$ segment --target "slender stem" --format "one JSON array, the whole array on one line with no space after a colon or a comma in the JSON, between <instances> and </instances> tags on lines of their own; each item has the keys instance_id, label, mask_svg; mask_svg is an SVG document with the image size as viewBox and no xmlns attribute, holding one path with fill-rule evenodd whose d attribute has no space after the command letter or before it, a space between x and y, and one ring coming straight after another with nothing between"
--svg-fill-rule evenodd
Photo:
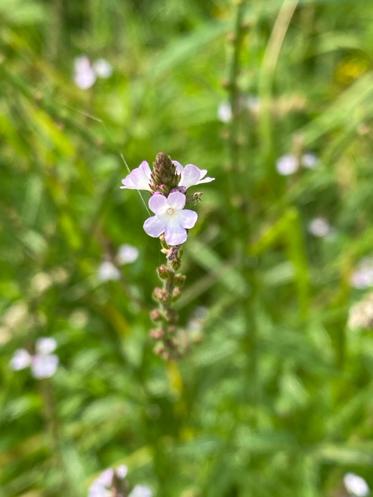
<instances>
[{"instance_id":1,"label":"slender stem","mask_svg":"<svg viewBox=\"0 0 373 497\"><path fill-rule=\"evenodd\" d=\"M241 52L245 33L244 16L247 0L238 0L237 5L234 26L234 31L232 35L232 54L229 72L229 79L228 84L229 98L232 115L229 131L228 145L229 151L229 170L231 173L240 172L240 145L239 140L240 122L239 118L240 110L240 92L238 84L238 80L240 71L240 64Z\"/></svg>"}]
</instances>

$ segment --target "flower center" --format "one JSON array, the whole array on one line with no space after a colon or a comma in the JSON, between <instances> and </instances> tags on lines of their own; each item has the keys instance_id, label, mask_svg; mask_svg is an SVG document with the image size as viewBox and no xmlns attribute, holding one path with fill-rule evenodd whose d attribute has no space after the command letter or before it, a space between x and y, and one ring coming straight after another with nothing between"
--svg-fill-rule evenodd
<instances>
[{"instance_id":1,"label":"flower center","mask_svg":"<svg viewBox=\"0 0 373 497\"><path fill-rule=\"evenodd\" d=\"M175 209L170 207L171 208L168 208L166 212L167 214L167 215L171 216L175 213Z\"/></svg>"}]
</instances>

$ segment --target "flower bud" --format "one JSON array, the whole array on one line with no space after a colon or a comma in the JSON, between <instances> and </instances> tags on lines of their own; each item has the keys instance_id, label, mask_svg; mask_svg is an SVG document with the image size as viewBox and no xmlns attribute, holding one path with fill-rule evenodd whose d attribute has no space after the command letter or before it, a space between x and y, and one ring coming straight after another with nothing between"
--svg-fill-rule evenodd
<instances>
[{"instance_id":1,"label":"flower bud","mask_svg":"<svg viewBox=\"0 0 373 497\"><path fill-rule=\"evenodd\" d=\"M150 337L154 339L154 340L158 340L162 338L163 338L164 334L164 330L161 328L154 328L156 329L152 329L149 333Z\"/></svg>"},{"instance_id":2,"label":"flower bud","mask_svg":"<svg viewBox=\"0 0 373 497\"><path fill-rule=\"evenodd\" d=\"M152 309L150 313L150 319L153 321L158 321L162 319L162 317L161 312L157 309Z\"/></svg>"},{"instance_id":3,"label":"flower bud","mask_svg":"<svg viewBox=\"0 0 373 497\"><path fill-rule=\"evenodd\" d=\"M166 302L168 299L168 295L166 290L159 287L156 287L153 292L153 299L159 302Z\"/></svg>"},{"instance_id":4,"label":"flower bud","mask_svg":"<svg viewBox=\"0 0 373 497\"><path fill-rule=\"evenodd\" d=\"M182 286L183 286L186 280L186 276L185 275L181 273L177 273L174 278L175 284L181 287Z\"/></svg>"},{"instance_id":5,"label":"flower bud","mask_svg":"<svg viewBox=\"0 0 373 497\"><path fill-rule=\"evenodd\" d=\"M166 265L162 265L157 268L157 271L159 278L163 279L167 279L170 273L170 271L167 267Z\"/></svg>"},{"instance_id":6,"label":"flower bud","mask_svg":"<svg viewBox=\"0 0 373 497\"><path fill-rule=\"evenodd\" d=\"M172 298L173 300L177 300L181 295L182 292L181 291L180 287L175 287L172 292Z\"/></svg>"}]
</instances>

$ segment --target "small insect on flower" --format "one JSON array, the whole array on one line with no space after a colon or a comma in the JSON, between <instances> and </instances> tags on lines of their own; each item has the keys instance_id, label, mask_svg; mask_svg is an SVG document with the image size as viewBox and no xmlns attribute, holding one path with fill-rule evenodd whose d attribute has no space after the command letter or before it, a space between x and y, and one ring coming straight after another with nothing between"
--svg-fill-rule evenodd
<instances>
[{"instance_id":1,"label":"small insect on flower","mask_svg":"<svg viewBox=\"0 0 373 497\"><path fill-rule=\"evenodd\" d=\"M187 239L187 229L193 228L197 220L198 216L196 212L184 208L186 200L186 196L180 192L172 192L166 197L161 194L157 193L152 196L149 201L149 208L156 215L147 219L144 224L144 230L150 236L156 238L164 234L165 240L168 245L173 246L183 244Z\"/></svg>"}]
</instances>

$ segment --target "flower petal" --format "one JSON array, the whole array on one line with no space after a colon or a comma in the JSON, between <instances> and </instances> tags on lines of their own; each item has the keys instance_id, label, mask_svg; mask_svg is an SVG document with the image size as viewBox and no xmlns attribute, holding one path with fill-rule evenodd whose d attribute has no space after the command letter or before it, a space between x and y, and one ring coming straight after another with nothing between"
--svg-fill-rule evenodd
<instances>
[{"instance_id":1,"label":"flower petal","mask_svg":"<svg viewBox=\"0 0 373 497\"><path fill-rule=\"evenodd\" d=\"M184 168L183 167L181 163L175 160L172 160L173 165L174 164L177 174L181 174Z\"/></svg>"},{"instance_id":2,"label":"flower petal","mask_svg":"<svg viewBox=\"0 0 373 497\"><path fill-rule=\"evenodd\" d=\"M53 355L37 355L32 358L32 362L31 366L32 374L35 378L40 379L52 377L55 373L58 367L59 361L58 356L51 354Z\"/></svg>"},{"instance_id":3,"label":"flower petal","mask_svg":"<svg viewBox=\"0 0 373 497\"><path fill-rule=\"evenodd\" d=\"M183 228L177 224L169 224L166 228L165 235L165 239L167 244L171 246L179 245L183 243L187 240L187 231Z\"/></svg>"},{"instance_id":4,"label":"flower petal","mask_svg":"<svg viewBox=\"0 0 373 497\"><path fill-rule=\"evenodd\" d=\"M199 180L198 184L208 183L213 181L216 179L212 177L206 177L204 178Z\"/></svg>"},{"instance_id":5,"label":"flower petal","mask_svg":"<svg viewBox=\"0 0 373 497\"><path fill-rule=\"evenodd\" d=\"M24 369L29 366L30 366L32 358L28 351L25 349L20 349L16 350L10 362L10 366L12 370L16 371Z\"/></svg>"},{"instance_id":6,"label":"flower petal","mask_svg":"<svg viewBox=\"0 0 373 497\"><path fill-rule=\"evenodd\" d=\"M167 202L168 206L176 210L182 210L185 205L186 201L186 197L183 193L179 192L175 191L177 192L171 192L167 198Z\"/></svg>"},{"instance_id":7,"label":"flower petal","mask_svg":"<svg viewBox=\"0 0 373 497\"><path fill-rule=\"evenodd\" d=\"M201 176L200 170L198 167L191 164L187 164L189 165L185 166L181 174L181 178L179 184L179 186L183 186L186 188L198 184L199 181Z\"/></svg>"},{"instance_id":8,"label":"flower petal","mask_svg":"<svg viewBox=\"0 0 373 497\"><path fill-rule=\"evenodd\" d=\"M143 161L139 166L131 171L122 181L122 185L120 188L132 189L145 190L151 191L149 184L151 180L151 170L149 165L147 161Z\"/></svg>"},{"instance_id":9,"label":"flower petal","mask_svg":"<svg viewBox=\"0 0 373 497\"><path fill-rule=\"evenodd\" d=\"M194 211L187 209L183 209L179 214L179 222L182 227L188 229L193 228L196 223L198 218L198 214Z\"/></svg>"},{"instance_id":10,"label":"flower petal","mask_svg":"<svg viewBox=\"0 0 373 497\"><path fill-rule=\"evenodd\" d=\"M168 204L165 196L159 193L154 193L150 198L148 203L150 210L156 214L160 215L164 213L168 207Z\"/></svg>"},{"instance_id":11,"label":"flower petal","mask_svg":"<svg viewBox=\"0 0 373 497\"><path fill-rule=\"evenodd\" d=\"M145 232L150 236L155 238L160 236L164 232L166 228L166 224L163 220L156 216L152 216L145 221L143 227Z\"/></svg>"}]
</instances>

